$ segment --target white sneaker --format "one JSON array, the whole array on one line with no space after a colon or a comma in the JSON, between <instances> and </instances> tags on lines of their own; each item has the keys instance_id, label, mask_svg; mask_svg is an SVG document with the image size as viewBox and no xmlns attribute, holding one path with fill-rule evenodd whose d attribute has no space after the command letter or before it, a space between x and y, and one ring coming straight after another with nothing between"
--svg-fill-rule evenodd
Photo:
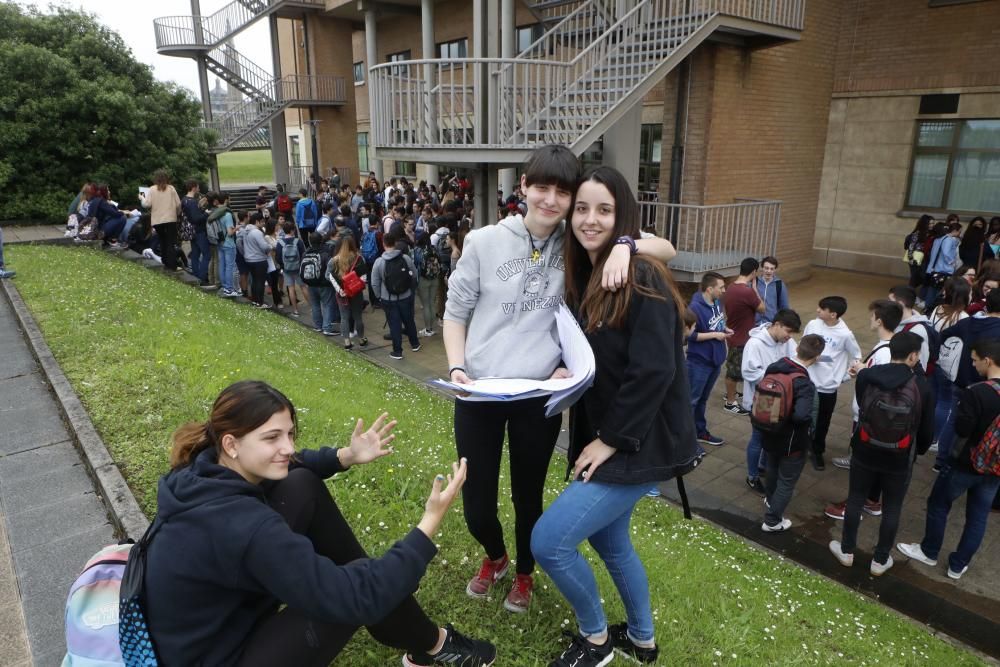
<instances>
[{"instance_id":1,"label":"white sneaker","mask_svg":"<svg viewBox=\"0 0 1000 667\"><path fill-rule=\"evenodd\" d=\"M829 543L829 548L840 564L846 567L852 567L854 560L854 554L847 554L842 551L841 541L834 540Z\"/></svg>"},{"instance_id":2,"label":"white sneaker","mask_svg":"<svg viewBox=\"0 0 1000 667\"><path fill-rule=\"evenodd\" d=\"M937 565L937 560L929 558L922 550L920 543L898 543L896 547L898 551L911 559L932 567Z\"/></svg>"},{"instance_id":3,"label":"white sneaker","mask_svg":"<svg viewBox=\"0 0 1000 667\"><path fill-rule=\"evenodd\" d=\"M935 441L931 445L928 449L928 452L937 453L939 450L939 443Z\"/></svg>"},{"instance_id":4,"label":"white sneaker","mask_svg":"<svg viewBox=\"0 0 1000 667\"><path fill-rule=\"evenodd\" d=\"M958 580L968 571L969 567L967 564L960 572L953 571L950 566L947 572L948 577L954 580Z\"/></svg>"},{"instance_id":5,"label":"white sneaker","mask_svg":"<svg viewBox=\"0 0 1000 667\"><path fill-rule=\"evenodd\" d=\"M761 528L764 532L780 532L788 530L792 524L791 519L783 518L781 522L773 526L771 526L766 523L762 523Z\"/></svg>"},{"instance_id":6,"label":"white sneaker","mask_svg":"<svg viewBox=\"0 0 1000 667\"><path fill-rule=\"evenodd\" d=\"M428 337L433 336L435 332L431 330L425 329L418 331L418 335L421 337Z\"/></svg>"},{"instance_id":7,"label":"white sneaker","mask_svg":"<svg viewBox=\"0 0 1000 667\"><path fill-rule=\"evenodd\" d=\"M880 564L873 559L870 564L870 573L874 576L880 576L890 569L895 564L890 554L885 564Z\"/></svg>"}]
</instances>

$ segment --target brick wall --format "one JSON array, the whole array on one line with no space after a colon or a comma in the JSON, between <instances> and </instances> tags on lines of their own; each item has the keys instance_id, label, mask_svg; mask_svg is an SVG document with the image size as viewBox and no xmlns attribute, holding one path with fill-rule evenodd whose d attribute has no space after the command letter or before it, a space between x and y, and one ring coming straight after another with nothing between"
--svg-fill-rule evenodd
<instances>
[{"instance_id":1,"label":"brick wall","mask_svg":"<svg viewBox=\"0 0 1000 667\"><path fill-rule=\"evenodd\" d=\"M354 175L358 173L357 147L357 111L353 81L352 26L349 22L324 19L315 14L308 17L308 24L310 51L309 56L313 73L344 77L347 97L346 105L337 107L319 106L314 108L312 118L322 120L318 133L318 150L321 173L325 175L330 166L349 167Z\"/></svg>"},{"instance_id":2,"label":"brick wall","mask_svg":"<svg viewBox=\"0 0 1000 667\"><path fill-rule=\"evenodd\" d=\"M907 90L1000 85L1000 69L997 56L997 44L1000 39L1000 3L995 0L930 8L927 0L843 0L834 88L835 92ZM814 10L814 2L807 5L807 14Z\"/></svg>"}]
</instances>

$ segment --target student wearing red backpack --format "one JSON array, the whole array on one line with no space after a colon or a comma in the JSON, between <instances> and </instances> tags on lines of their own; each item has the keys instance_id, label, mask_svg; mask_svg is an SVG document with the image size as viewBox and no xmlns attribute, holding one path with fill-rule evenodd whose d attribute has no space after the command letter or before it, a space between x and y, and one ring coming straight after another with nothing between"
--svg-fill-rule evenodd
<instances>
[{"instance_id":1,"label":"student wearing red backpack","mask_svg":"<svg viewBox=\"0 0 1000 667\"><path fill-rule=\"evenodd\" d=\"M956 408L955 431L958 438L954 444L949 462L940 472L928 498L925 534L921 542L896 545L899 551L910 558L930 566L935 566L942 545L949 512L954 501L966 494L966 521L956 549L948 556L948 577L957 580L966 572L984 537L991 506L1000 486L1000 464L995 457L1000 456L1000 338L979 339L971 345L971 356L975 369L986 381L973 384L963 390ZM978 454L990 452L994 455L994 465L988 467Z\"/></svg>"},{"instance_id":2,"label":"student wearing red backpack","mask_svg":"<svg viewBox=\"0 0 1000 667\"><path fill-rule=\"evenodd\" d=\"M765 513L761 529L765 532L778 532L787 530L793 523L782 516L789 503L811 447L811 436L816 420L818 405L816 388L806 370L815 363L826 346L824 339L816 334L804 335L799 343L795 357L786 357L771 364L758 386L751 416L755 434L759 434L761 444L766 452Z\"/></svg>"},{"instance_id":3,"label":"student wearing red backpack","mask_svg":"<svg viewBox=\"0 0 1000 667\"><path fill-rule=\"evenodd\" d=\"M903 502L910 480L915 455L923 455L929 448L933 434L933 397L928 381L919 366L919 357L922 339L914 332L900 332L893 335L889 346L891 362L858 371L855 391L859 405L859 420L851 441L851 459L848 497L842 539L831 541L828 548L845 568L853 565L862 506L875 483L881 483L883 510L878 540L870 566L871 574L879 577L894 565L890 552L898 527Z\"/></svg>"}]
</instances>

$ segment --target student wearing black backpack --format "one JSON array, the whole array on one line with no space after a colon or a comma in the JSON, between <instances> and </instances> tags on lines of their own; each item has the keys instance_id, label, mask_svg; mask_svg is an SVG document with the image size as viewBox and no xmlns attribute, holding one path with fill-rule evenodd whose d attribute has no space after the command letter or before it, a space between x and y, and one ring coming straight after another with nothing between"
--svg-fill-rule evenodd
<instances>
[{"instance_id":1,"label":"student wearing black backpack","mask_svg":"<svg viewBox=\"0 0 1000 667\"><path fill-rule=\"evenodd\" d=\"M903 501L910 481L914 456L924 454L930 446L933 434L933 414L932 393L928 382L918 365L922 339L914 332L898 332L890 340L890 363L859 370L856 382L856 394L859 405L859 421L852 437L849 491L841 541L830 541L829 548L839 562L847 568L853 564L862 507L874 483L881 483L883 510L878 540L870 567L871 574L879 577L894 565L890 552L897 532Z\"/></svg>"},{"instance_id":2,"label":"student wearing black backpack","mask_svg":"<svg viewBox=\"0 0 1000 667\"><path fill-rule=\"evenodd\" d=\"M299 269L301 278L308 290L309 300L311 307L314 331L319 332L326 336L336 336L339 332L333 330L333 312L335 307L334 296L334 288L327 279L328 267L331 256L320 234L314 232L309 235L309 247L303 255Z\"/></svg>"},{"instance_id":3,"label":"student wearing black backpack","mask_svg":"<svg viewBox=\"0 0 1000 667\"><path fill-rule=\"evenodd\" d=\"M414 295L418 280L417 270L412 259L398 249L396 245L400 234L397 230L390 230L384 237L385 252L373 263L371 278L371 284L382 305L388 321L392 346L390 358L397 360L402 359L402 334L404 330L414 352L421 350L414 317Z\"/></svg>"},{"instance_id":4,"label":"student wearing black backpack","mask_svg":"<svg viewBox=\"0 0 1000 667\"><path fill-rule=\"evenodd\" d=\"M811 449L811 439L818 412L818 401L816 388L806 370L815 363L826 346L824 339L816 333L802 336L794 358L787 357L770 364L757 388L755 410L751 410L751 421L760 439L762 448L766 451L765 512L761 529L765 532L781 532L789 529L793 523L784 514ZM760 407L771 398L771 411L788 412L773 420L759 421ZM769 391L770 387L791 389L791 396L785 399L787 405L782 408L777 405L778 396Z\"/></svg>"},{"instance_id":5,"label":"student wearing black backpack","mask_svg":"<svg viewBox=\"0 0 1000 667\"><path fill-rule=\"evenodd\" d=\"M925 534L920 543L897 544L897 549L910 558L930 566L935 566L942 546L949 512L954 501L966 495L965 524L955 551L949 555L947 575L956 581L966 572L984 537L992 504L1000 486L1000 471L994 467L984 472L975 467L972 454L979 448L1000 440L1000 360L1000 338L979 339L971 345L971 355L976 371L987 380L973 384L963 390L956 407L955 430L958 437L947 464L939 474L928 498Z\"/></svg>"},{"instance_id":6,"label":"student wearing black backpack","mask_svg":"<svg viewBox=\"0 0 1000 667\"><path fill-rule=\"evenodd\" d=\"M436 322L436 308L439 285L439 278L443 272L441 263L436 250L431 246L429 234L422 234L417 236L413 255L420 279L417 286L417 292L420 298L425 327L417 333L421 336L433 336Z\"/></svg>"}]
</instances>

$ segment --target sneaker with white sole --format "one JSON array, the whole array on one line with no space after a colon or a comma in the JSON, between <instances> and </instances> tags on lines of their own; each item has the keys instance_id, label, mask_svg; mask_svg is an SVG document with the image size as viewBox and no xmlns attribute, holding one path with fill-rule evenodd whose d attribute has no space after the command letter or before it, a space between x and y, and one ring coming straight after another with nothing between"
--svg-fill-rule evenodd
<instances>
[{"instance_id":1,"label":"sneaker with white sole","mask_svg":"<svg viewBox=\"0 0 1000 667\"><path fill-rule=\"evenodd\" d=\"M898 551L908 557L909 559L917 561L929 566L936 566L938 561L925 555L923 551L920 543L898 543L896 547Z\"/></svg>"},{"instance_id":2,"label":"sneaker with white sole","mask_svg":"<svg viewBox=\"0 0 1000 667\"><path fill-rule=\"evenodd\" d=\"M928 449L929 454L930 453L937 453L939 450L939 443L936 441L932 443Z\"/></svg>"},{"instance_id":3,"label":"sneaker with white sole","mask_svg":"<svg viewBox=\"0 0 1000 667\"><path fill-rule=\"evenodd\" d=\"M882 564L879 563L873 559L870 564L870 573L874 576L880 576L890 569L894 564L891 554L887 559L886 563Z\"/></svg>"},{"instance_id":4,"label":"sneaker with white sole","mask_svg":"<svg viewBox=\"0 0 1000 667\"><path fill-rule=\"evenodd\" d=\"M831 462L834 466L843 469L850 469L851 465L851 459L848 457L834 457Z\"/></svg>"},{"instance_id":5,"label":"sneaker with white sole","mask_svg":"<svg viewBox=\"0 0 1000 667\"><path fill-rule=\"evenodd\" d=\"M724 402L723 410L730 413L742 416L750 414L750 411L743 409L740 404L735 402L733 403Z\"/></svg>"},{"instance_id":6,"label":"sneaker with white sole","mask_svg":"<svg viewBox=\"0 0 1000 667\"><path fill-rule=\"evenodd\" d=\"M772 526L766 523L762 523L761 528L764 532L782 532L788 530L792 525L791 519L783 518L780 523Z\"/></svg>"},{"instance_id":7,"label":"sneaker with white sole","mask_svg":"<svg viewBox=\"0 0 1000 667\"><path fill-rule=\"evenodd\" d=\"M948 577L954 580L958 580L968 571L969 567L967 564L959 573L955 571L949 566L947 573Z\"/></svg>"},{"instance_id":8,"label":"sneaker with white sole","mask_svg":"<svg viewBox=\"0 0 1000 667\"><path fill-rule=\"evenodd\" d=\"M632 641L628 634L627 627L627 623L613 624L608 627L609 636L615 650L625 656L637 662L644 663L655 663L659 654L658 646L646 647L640 646Z\"/></svg>"},{"instance_id":9,"label":"sneaker with white sole","mask_svg":"<svg viewBox=\"0 0 1000 667\"><path fill-rule=\"evenodd\" d=\"M445 626L446 638L441 650L432 655L424 653L414 653L404 654L402 661L403 667L429 667L435 665L452 665L462 667L489 667L494 664L496 657L496 647L488 642L467 637L460 633L449 624Z\"/></svg>"},{"instance_id":10,"label":"sneaker with white sole","mask_svg":"<svg viewBox=\"0 0 1000 667\"><path fill-rule=\"evenodd\" d=\"M829 549L841 565L848 567L852 567L854 560L854 554L848 554L843 552L841 542L837 540L834 540L829 543Z\"/></svg>"},{"instance_id":11,"label":"sneaker with white sole","mask_svg":"<svg viewBox=\"0 0 1000 667\"><path fill-rule=\"evenodd\" d=\"M488 558L484 558L479 572L468 583L466 592L470 597L479 598L483 598L487 596L491 588L501 579L505 576L509 568L510 562L506 553L499 561L493 561Z\"/></svg>"},{"instance_id":12,"label":"sneaker with white sole","mask_svg":"<svg viewBox=\"0 0 1000 667\"><path fill-rule=\"evenodd\" d=\"M16 277L16 272L2 269L0 269L0 279L8 279Z\"/></svg>"},{"instance_id":13,"label":"sneaker with white sole","mask_svg":"<svg viewBox=\"0 0 1000 667\"><path fill-rule=\"evenodd\" d=\"M572 639L569 647L561 653L559 657L549 663L549 667L603 667L611 662L614 656L614 645L609 633L607 641L602 645L593 644L586 637L563 630L563 634Z\"/></svg>"}]
</instances>

